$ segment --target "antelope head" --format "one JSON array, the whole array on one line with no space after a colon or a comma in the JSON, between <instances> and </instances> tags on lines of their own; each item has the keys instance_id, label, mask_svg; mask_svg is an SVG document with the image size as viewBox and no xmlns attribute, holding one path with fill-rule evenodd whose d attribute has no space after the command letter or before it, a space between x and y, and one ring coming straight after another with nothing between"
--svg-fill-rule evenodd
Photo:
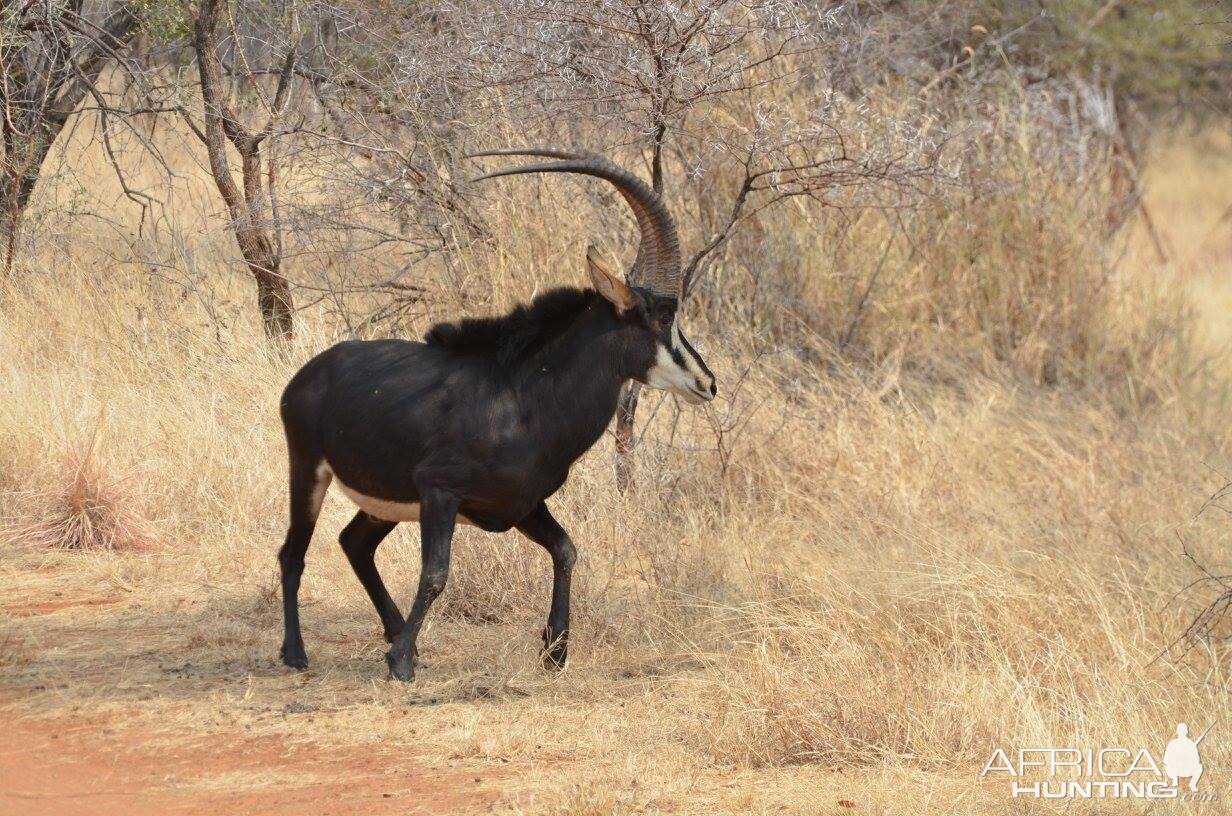
<instances>
[{"instance_id":1,"label":"antelope head","mask_svg":"<svg viewBox=\"0 0 1232 816\"><path fill-rule=\"evenodd\" d=\"M682 264L675 222L660 196L636 175L593 153L545 148L521 148L474 153L472 157L522 155L548 158L552 161L502 169L480 176L477 180L524 173L563 172L599 177L611 183L630 205L642 234L634 265L622 276L591 246L587 252L588 271L594 288L613 306L619 319L630 329L629 352L633 361L633 379L649 387L668 391L694 404L712 400L718 392L714 375L680 329L677 315L682 297Z\"/></svg>"}]
</instances>

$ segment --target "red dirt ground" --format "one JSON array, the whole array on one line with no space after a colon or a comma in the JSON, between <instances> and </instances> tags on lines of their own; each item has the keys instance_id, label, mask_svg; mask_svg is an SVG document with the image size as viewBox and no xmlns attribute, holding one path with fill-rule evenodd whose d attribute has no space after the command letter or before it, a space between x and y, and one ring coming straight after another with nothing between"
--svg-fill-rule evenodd
<instances>
[{"instance_id":1,"label":"red dirt ground","mask_svg":"<svg viewBox=\"0 0 1232 816\"><path fill-rule=\"evenodd\" d=\"M134 730L112 720L70 720L66 718L29 718L7 707L0 710L0 816L158 816L194 813L348 816L377 816L381 814L474 813L489 810L498 794L476 775L418 767L414 760L382 747L329 749L283 743L277 736L216 735L178 740Z\"/></svg>"}]
</instances>

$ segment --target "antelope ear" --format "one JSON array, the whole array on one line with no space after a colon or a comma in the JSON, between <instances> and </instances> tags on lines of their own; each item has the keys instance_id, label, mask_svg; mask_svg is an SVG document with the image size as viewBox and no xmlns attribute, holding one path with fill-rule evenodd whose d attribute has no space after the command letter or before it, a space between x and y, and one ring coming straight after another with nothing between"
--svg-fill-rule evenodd
<instances>
[{"instance_id":1,"label":"antelope ear","mask_svg":"<svg viewBox=\"0 0 1232 816\"><path fill-rule=\"evenodd\" d=\"M592 283L598 292L616 307L618 313L623 314L633 308L635 301L634 292L621 277L601 255L593 245L588 247L586 255L588 268Z\"/></svg>"}]
</instances>

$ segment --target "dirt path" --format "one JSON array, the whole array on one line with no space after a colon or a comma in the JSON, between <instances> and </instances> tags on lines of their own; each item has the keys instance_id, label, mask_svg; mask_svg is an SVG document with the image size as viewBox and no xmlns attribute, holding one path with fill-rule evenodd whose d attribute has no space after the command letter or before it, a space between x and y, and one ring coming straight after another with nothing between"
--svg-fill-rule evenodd
<instances>
[{"instance_id":1,"label":"dirt path","mask_svg":"<svg viewBox=\"0 0 1232 816\"><path fill-rule=\"evenodd\" d=\"M320 814L327 816L487 812L498 795L477 776L418 767L414 761L382 747L323 749L308 745L287 745L275 736L176 735L139 731L112 719L28 718L11 706L0 709L0 816L159 816L184 813L271 814Z\"/></svg>"},{"instance_id":2,"label":"dirt path","mask_svg":"<svg viewBox=\"0 0 1232 816\"><path fill-rule=\"evenodd\" d=\"M199 688L223 688L235 679L232 668L206 666L190 677L165 669L165 654L193 655L190 647L150 644L127 650L145 630L174 631L170 626L153 627L140 615L160 613L128 609L130 599L67 587L38 586L47 574L27 570L9 576L32 585L6 589L0 608L0 659L12 663L0 672L0 816L136 816L199 813L353 816L392 814L464 814L488 812L499 797L501 783L487 770L463 769L447 758L409 754L397 746L360 738L338 748L336 739L315 741L311 725L289 737L279 731L250 730L248 725L202 727L219 707L234 706L234 700L213 700ZM180 726L153 722L139 696L127 700L114 679L119 675L141 687L160 687ZM109 704L105 712L78 713L29 704L28 694L46 691L50 685L67 700L81 700L93 692ZM25 644L46 643L73 650L77 660L49 666L46 649ZM83 674L96 678L83 686Z\"/></svg>"}]
</instances>

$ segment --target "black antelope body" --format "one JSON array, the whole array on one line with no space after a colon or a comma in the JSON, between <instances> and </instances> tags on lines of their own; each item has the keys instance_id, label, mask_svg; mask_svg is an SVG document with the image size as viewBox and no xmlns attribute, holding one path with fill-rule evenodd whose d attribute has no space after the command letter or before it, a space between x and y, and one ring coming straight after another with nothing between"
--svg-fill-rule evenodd
<instances>
[{"instance_id":1,"label":"black antelope body","mask_svg":"<svg viewBox=\"0 0 1232 816\"><path fill-rule=\"evenodd\" d=\"M673 393L692 403L713 399L716 380L675 322L681 293L681 263L674 220L658 196L635 175L591 153L525 148L476 155L533 155L555 160L497 171L481 178L521 173L566 172L595 176L612 183L632 207L642 235L632 285L615 273L592 249L586 254L593 289L560 288L548 292L505 316L436 325L421 342L390 340L341 342L308 362L290 381L280 401L290 462L290 523L280 558L285 624L282 661L297 670L308 666L299 623L297 596L306 552L327 488L334 482L360 509L340 535L340 544L379 615L391 647L386 657L392 676L406 682L414 677L417 637L429 607L447 583L453 529L460 521L494 533L515 528L551 554L554 580L548 623L543 633L545 665L558 669L566 660L574 545L544 503L565 481L574 462L598 440L613 417L622 385L631 379ZM422 570L413 604L405 621L375 566L374 555L381 541L402 521L419 521L422 541Z\"/></svg>"}]
</instances>

